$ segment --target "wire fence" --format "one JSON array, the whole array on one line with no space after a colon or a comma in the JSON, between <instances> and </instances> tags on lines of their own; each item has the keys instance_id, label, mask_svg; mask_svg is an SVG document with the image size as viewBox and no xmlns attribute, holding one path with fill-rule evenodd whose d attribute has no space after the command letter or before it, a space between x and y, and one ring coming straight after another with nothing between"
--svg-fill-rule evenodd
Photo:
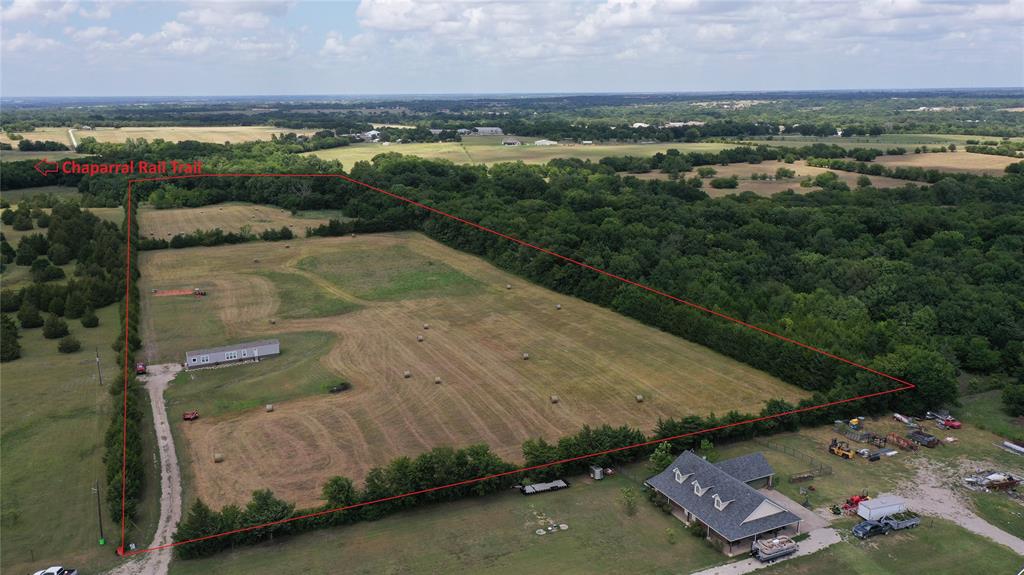
<instances>
[{"instance_id":1,"label":"wire fence","mask_svg":"<svg viewBox=\"0 0 1024 575\"><path fill-rule=\"evenodd\" d=\"M788 477L791 483L807 480L816 477L831 475L833 471L831 466L822 462L807 454L781 443L762 438L754 438L754 442L762 446L788 455L806 463L810 466L807 470L792 474Z\"/></svg>"}]
</instances>

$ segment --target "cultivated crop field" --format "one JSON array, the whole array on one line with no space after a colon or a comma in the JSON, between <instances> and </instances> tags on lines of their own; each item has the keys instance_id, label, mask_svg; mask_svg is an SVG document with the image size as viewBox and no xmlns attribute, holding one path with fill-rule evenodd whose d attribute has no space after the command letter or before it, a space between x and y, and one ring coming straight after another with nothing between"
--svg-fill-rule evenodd
<instances>
[{"instance_id":1,"label":"cultivated crop field","mask_svg":"<svg viewBox=\"0 0 1024 575\"><path fill-rule=\"evenodd\" d=\"M142 237L167 238L177 234L186 234L198 230L207 230L219 228L227 232L237 232L247 226L252 233L259 233L267 229L278 229L288 226L298 236L304 235L306 227L315 227L328 222L330 218L341 218L340 213L317 212L309 214L294 214L280 208L269 206L261 206L245 203L223 203L196 208L166 209L154 209L150 207L142 207L138 212Z\"/></svg>"},{"instance_id":2,"label":"cultivated crop field","mask_svg":"<svg viewBox=\"0 0 1024 575\"><path fill-rule=\"evenodd\" d=\"M156 126L152 127L100 127L90 130L73 129L74 138L80 143L83 138L91 137L100 142L109 142L120 143L130 139L144 138L148 140L161 139L175 142L189 140L210 143L238 142L262 140L270 140L272 135L291 132L298 134L312 134L314 130L297 130L266 126ZM71 145L67 127L40 127L31 132L19 133L26 139L37 141L54 141ZM0 134L0 141L17 146L17 142L13 142L4 134Z\"/></svg>"},{"instance_id":3,"label":"cultivated crop field","mask_svg":"<svg viewBox=\"0 0 1024 575\"><path fill-rule=\"evenodd\" d=\"M953 152L937 153L907 154L900 156L879 156L874 162L890 167L905 166L956 172L964 172L980 174L1002 175L1007 165L1021 161L1021 158L1014 158L1003 156L957 151Z\"/></svg>"},{"instance_id":4,"label":"cultivated crop field","mask_svg":"<svg viewBox=\"0 0 1024 575\"><path fill-rule=\"evenodd\" d=\"M525 144L518 146L501 146L502 136L467 136L460 142L393 144L389 145L366 143L316 151L307 153L329 160L339 160L347 170L359 161L368 161L378 154L393 152L430 159L445 159L458 164L492 164L502 162L521 161L532 164L542 164L556 158L578 158L596 161L608 156L634 155L647 157L671 148L686 152L697 151L716 152L736 145L716 143L692 143L611 144L535 146L531 143L539 138L517 138Z\"/></svg>"},{"instance_id":5,"label":"cultivated crop field","mask_svg":"<svg viewBox=\"0 0 1024 575\"><path fill-rule=\"evenodd\" d=\"M269 487L279 496L305 506L317 503L321 485L330 475L343 474L359 481L370 468L400 455L414 455L440 445L464 446L483 441L508 460L519 461L521 441L533 437L559 438L588 424L627 424L650 430L659 417L759 409L768 397L798 401L805 393L752 368L604 309L548 291L412 232L141 253L144 356L151 362L182 361L184 351L254 338L281 337L282 356L256 364L180 375L168 393L171 410L199 409L204 417L190 424L176 423L191 465L195 494L216 505L245 502L254 489ZM149 290L205 286L207 297L152 297ZM354 389L337 395L325 394L326 388L344 378ZM225 454L225 462L213 464L213 452ZM273 414L259 407L274 402Z\"/></svg>"}]
</instances>

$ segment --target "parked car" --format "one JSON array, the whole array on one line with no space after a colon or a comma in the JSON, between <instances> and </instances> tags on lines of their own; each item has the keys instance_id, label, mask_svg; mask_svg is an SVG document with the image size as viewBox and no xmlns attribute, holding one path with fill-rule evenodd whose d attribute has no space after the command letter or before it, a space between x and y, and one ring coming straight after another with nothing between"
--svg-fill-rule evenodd
<instances>
[{"instance_id":1,"label":"parked car","mask_svg":"<svg viewBox=\"0 0 1024 575\"><path fill-rule=\"evenodd\" d=\"M54 566L43 570L38 571L33 575L78 575L77 569L69 569L62 566Z\"/></svg>"},{"instance_id":2,"label":"parked car","mask_svg":"<svg viewBox=\"0 0 1024 575\"><path fill-rule=\"evenodd\" d=\"M146 374L147 372L147 367L145 363L136 363L135 371L137 375Z\"/></svg>"},{"instance_id":3,"label":"parked car","mask_svg":"<svg viewBox=\"0 0 1024 575\"><path fill-rule=\"evenodd\" d=\"M852 530L853 535L861 539L867 539L877 535L887 535L891 528L877 521L865 521L856 525Z\"/></svg>"}]
</instances>

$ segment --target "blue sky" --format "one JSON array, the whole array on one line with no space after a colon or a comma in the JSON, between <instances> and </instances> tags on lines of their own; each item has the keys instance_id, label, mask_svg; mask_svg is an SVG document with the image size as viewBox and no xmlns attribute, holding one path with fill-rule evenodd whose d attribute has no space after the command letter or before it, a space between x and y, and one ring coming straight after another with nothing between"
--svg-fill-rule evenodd
<instances>
[{"instance_id":1,"label":"blue sky","mask_svg":"<svg viewBox=\"0 0 1024 575\"><path fill-rule=\"evenodd\" d=\"M249 2L56 1L0 0L0 93L4 96L111 96L313 94L714 91L1024 86L1024 0L945 2L914 0L813 1L623 0L560 2L362 0L358 2L253 1Z\"/></svg>"}]
</instances>

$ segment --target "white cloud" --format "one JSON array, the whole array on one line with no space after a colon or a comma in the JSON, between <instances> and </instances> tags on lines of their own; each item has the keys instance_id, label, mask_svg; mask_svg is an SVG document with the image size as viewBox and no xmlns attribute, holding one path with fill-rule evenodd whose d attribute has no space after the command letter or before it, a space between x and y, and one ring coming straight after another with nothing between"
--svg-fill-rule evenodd
<instances>
[{"instance_id":1,"label":"white cloud","mask_svg":"<svg viewBox=\"0 0 1024 575\"><path fill-rule=\"evenodd\" d=\"M98 26L94 26L83 29L65 28L65 34L78 42L89 42L105 38L112 38L118 34L106 27Z\"/></svg>"},{"instance_id":2,"label":"white cloud","mask_svg":"<svg viewBox=\"0 0 1024 575\"><path fill-rule=\"evenodd\" d=\"M40 0L15 0L0 11L0 18L4 21L31 20L62 21L75 12L76 6L75 2L60 2Z\"/></svg>"},{"instance_id":3,"label":"white cloud","mask_svg":"<svg viewBox=\"0 0 1024 575\"><path fill-rule=\"evenodd\" d=\"M61 42L52 38L40 37L31 32L16 33L13 38L5 38L2 45L3 51L8 53L21 52L36 52L50 50L62 46Z\"/></svg>"}]
</instances>

